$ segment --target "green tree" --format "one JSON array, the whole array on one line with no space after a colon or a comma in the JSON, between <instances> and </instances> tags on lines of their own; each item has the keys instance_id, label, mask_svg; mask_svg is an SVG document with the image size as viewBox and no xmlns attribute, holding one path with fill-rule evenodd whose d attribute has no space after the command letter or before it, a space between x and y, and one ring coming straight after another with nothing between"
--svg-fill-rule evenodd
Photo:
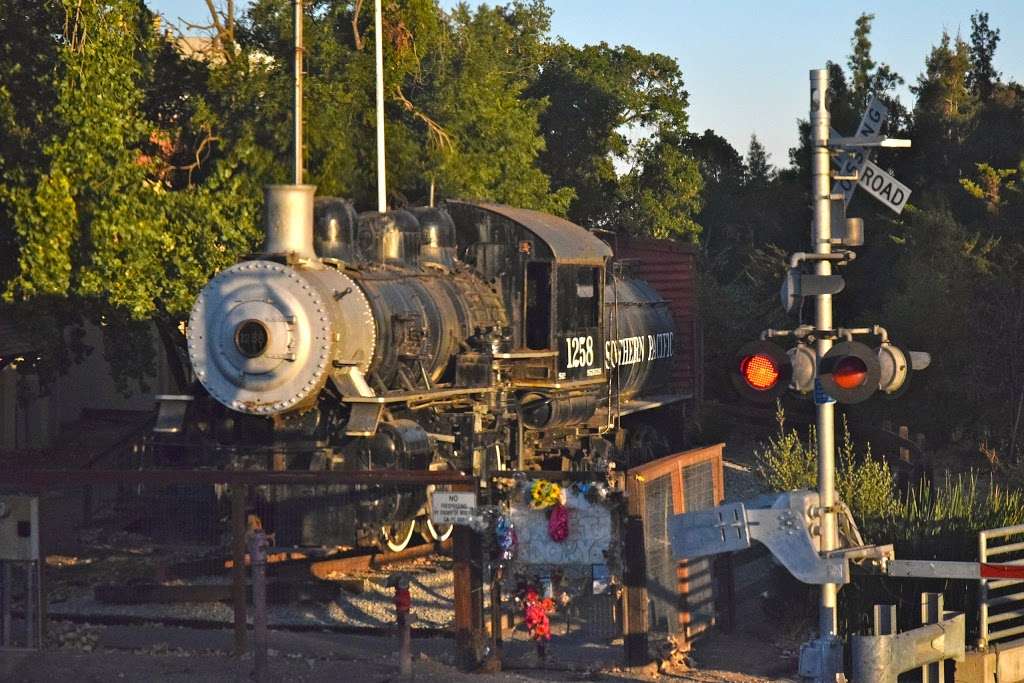
<instances>
[{"instance_id":1,"label":"green tree","mask_svg":"<svg viewBox=\"0 0 1024 683\"><path fill-rule=\"evenodd\" d=\"M855 22L856 27L851 42L852 50L847 63L849 69L851 84L851 100L854 107L860 111L864 110L871 95L886 96L905 81L886 64L876 62L871 53L872 44L870 39L871 25L875 18L874 14L862 13Z\"/></svg>"},{"instance_id":2,"label":"green tree","mask_svg":"<svg viewBox=\"0 0 1024 683\"><path fill-rule=\"evenodd\" d=\"M770 155L754 133L752 133L746 157L746 171L745 184L752 187L761 188L767 187L775 175L775 170L769 162Z\"/></svg>"},{"instance_id":3,"label":"green tree","mask_svg":"<svg viewBox=\"0 0 1024 683\"><path fill-rule=\"evenodd\" d=\"M989 28L989 13L977 11L971 15L971 41L969 50L971 65L967 78L967 86L983 103L990 100L994 90L1000 79L1000 74L995 69L993 62L995 53L1000 37L1000 30Z\"/></svg>"},{"instance_id":4,"label":"green tree","mask_svg":"<svg viewBox=\"0 0 1024 683\"><path fill-rule=\"evenodd\" d=\"M510 204L565 214L576 188L552 187L538 163L546 144L538 123L549 101L527 95L527 88L536 75L539 60L547 51L545 36L548 30L550 11L540 3L491 8L482 5L472 12L464 4L453 10L444 43L439 48L434 73L425 96L425 107L444 129L449 142L430 149L428 173L437 178L438 186L445 195L494 200Z\"/></svg>"},{"instance_id":5,"label":"green tree","mask_svg":"<svg viewBox=\"0 0 1024 683\"><path fill-rule=\"evenodd\" d=\"M506 7L457 7L448 15L432 0L405 0L385 5L383 15L385 108L389 203L394 206L426 202L432 181L442 196L487 199L564 213L572 189L554 193L535 162L544 145L537 120L546 103L523 95L546 51L550 11L541 2L515 3ZM365 208L375 207L376 171L373 35L363 4L320 1L306 5L306 165L308 182L318 185L321 194L348 196ZM237 68L233 75L233 99L221 108L221 120L249 121L256 148L270 150L268 174L284 180L290 167L292 112L291 86L292 23L290 0L259 0L239 22L237 41L246 54L270 56Z\"/></svg>"},{"instance_id":6,"label":"green tree","mask_svg":"<svg viewBox=\"0 0 1024 683\"><path fill-rule=\"evenodd\" d=\"M51 132L48 128L52 122L46 113L53 110L57 97L54 70L57 59L57 44L51 35L63 22L64 13L58 2L40 2L33 0L18 0L0 4L0 178L5 185L11 183L26 184L34 178L43 159L43 141ZM17 272L17 245L11 225L13 205L0 200L0 283L5 282Z\"/></svg>"},{"instance_id":7,"label":"green tree","mask_svg":"<svg viewBox=\"0 0 1024 683\"><path fill-rule=\"evenodd\" d=\"M701 226L694 220L702 205L701 194L703 182L697 162L685 152L683 145L675 139L649 139L642 141L636 154L637 160L635 166L622 180L622 204L618 212L618 222L620 227L634 234L648 235L658 238L674 238L686 241L698 241Z\"/></svg>"},{"instance_id":8,"label":"green tree","mask_svg":"<svg viewBox=\"0 0 1024 683\"><path fill-rule=\"evenodd\" d=\"M540 156L540 167L550 176L553 187L574 189L576 197L569 207L568 218L588 227L614 227L627 193L637 191L638 176L620 181L615 164L628 165L632 162L654 164L653 155L660 155L686 135L688 98L678 64L670 57L654 53L644 53L630 46L611 47L604 43L578 48L563 42L556 46L541 67L539 75L527 92L530 97L546 99L548 107L539 117L547 148ZM664 158L663 170L682 161ZM635 212L630 220L640 220ZM682 218L673 220L681 226Z\"/></svg>"},{"instance_id":9,"label":"green tree","mask_svg":"<svg viewBox=\"0 0 1024 683\"><path fill-rule=\"evenodd\" d=\"M944 32L940 43L934 47L926 59L925 70L918 78L917 85L911 88L917 98L913 114L913 135L916 151L914 156L921 173L927 173L929 177L918 177L918 186L940 182L954 183L959 171L963 145L972 131L977 111L977 97L969 90L967 81L971 66L969 46L958 37L954 39Z\"/></svg>"},{"instance_id":10,"label":"green tree","mask_svg":"<svg viewBox=\"0 0 1024 683\"><path fill-rule=\"evenodd\" d=\"M4 299L34 306L53 300L80 300L93 319L115 324L122 320L156 319L169 336L174 334L176 320L188 310L198 288L218 269L230 264L253 244L256 202L251 180L236 173L237 163L225 158L204 183L173 192L162 175L162 166L145 150L148 144L162 135L157 125L143 116L143 59L151 59L157 48L149 14L132 1L75 3L68 0L62 5L62 26L49 37L55 42L54 105L44 116L41 150L32 170L6 172L0 196L10 220L4 227L14 239L17 256L15 272L5 283ZM121 367L137 376L150 368Z\"/></svg>"}]
</instances>

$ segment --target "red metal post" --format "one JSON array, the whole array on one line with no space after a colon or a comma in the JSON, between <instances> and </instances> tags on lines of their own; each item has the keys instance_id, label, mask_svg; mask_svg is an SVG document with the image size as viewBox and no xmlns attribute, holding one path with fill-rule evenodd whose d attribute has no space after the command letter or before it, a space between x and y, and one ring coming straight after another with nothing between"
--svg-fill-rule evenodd
<instances>
[{"instance_id":1,"label":"red metal post","mask_svg":"<svg viewBox=\"0 0 1024 683\"><path fill-rule=\"evenodd\" d=\"M390 575L386 584L395 588L394 602L395 606L399 639L399 673L401 677L408 678L412 676L411 637L409 618L411 607L411 597L409 589L409 576L402 572Z\"/></svg>"}]
</instances>

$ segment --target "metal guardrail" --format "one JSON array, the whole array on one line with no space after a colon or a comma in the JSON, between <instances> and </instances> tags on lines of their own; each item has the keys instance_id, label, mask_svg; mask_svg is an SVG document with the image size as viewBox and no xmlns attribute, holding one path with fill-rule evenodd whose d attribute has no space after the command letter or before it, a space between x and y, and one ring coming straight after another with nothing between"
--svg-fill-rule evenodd
<instances>
[{"instance_id":1,"label":"metal guardrail","mask_svg":"<svg viewBox=\"0 0 1024 683\"><path fill-rule=\"evenodd\" d=\"M1024 580L1014 579L982 579L979 588L979 634L978 647L985 650L991 644L1020 637L1024 634ZM1024 524L996 529L984 530L979 533L979 561L983 563L989 562L1024 565Z\"/></svg>"},{"instance_id":2,"label":"metal guardrail","mask_svg":"<svg viewBox=\"0 0 1024 683\"><path fill-rule=\"evenodd\" d=\"M965 618L963 613L944 610L942 593L921 593L921 627L896 633L896 607L892 605L876 605L874 612L874 635L855 635L851 637L852 682L857 683L894 683L900 674L921 667L923 683L945 683L944 660L951 659L962 662L965 654Z\"/></svg>"},{"instance_id":3,"label":"metal guardrail","mask_svg":"<svg viewBox=\"0 0 1024 683\"><path fill-rule=\"evenodd\" d=\"M269 471L263 470L163 469L139 470L53 470L12 468L4 471L0 481L0 487L39 489L82 486L88 484L143 484L162 485L179 483L190 484L267 485L324 485L328 484L359 485L425 486L431 484L467 484L477 481L473 476L450 471L375 469L365 470L326 470L322 471L302 470Z\"/></svg>"}]
</instances>

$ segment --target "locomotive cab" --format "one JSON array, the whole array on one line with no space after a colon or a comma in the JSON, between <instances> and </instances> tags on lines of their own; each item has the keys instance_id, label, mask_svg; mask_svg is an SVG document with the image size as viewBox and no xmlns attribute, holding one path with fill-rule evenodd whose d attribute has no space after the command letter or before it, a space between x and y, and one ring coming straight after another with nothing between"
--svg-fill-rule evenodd
<instances>
[{"instance_id":1,"label":"locomotive cab","mask_svg":"<svg viewBox=\"0 0 1024 683\"><path fill-rule=\"evenodd\" d=\"M447 206L455 219L460 243L470 245L466 250L470 265L497 282L503 292L513 324L510 336L511 350L506 357L519 361L511 369L513 383L517 388L560 389L581 385L606 383L604 356L606 333L603 315L606 269L612 254L609 246L585 229L566 220L536 211L491 204L449 201Z\"/></svg>"}]
</instances>

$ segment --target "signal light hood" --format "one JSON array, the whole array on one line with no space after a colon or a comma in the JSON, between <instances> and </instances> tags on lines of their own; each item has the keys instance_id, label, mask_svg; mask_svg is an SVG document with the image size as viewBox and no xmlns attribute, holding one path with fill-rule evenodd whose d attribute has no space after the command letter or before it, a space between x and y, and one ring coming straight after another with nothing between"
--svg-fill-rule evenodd
<instances>
[{"instance_id":1,"label":"signal light hood","mask_svg":"<svg viewBox=\"0 0 1024 683\"><path fill-rule=\"evenodd\" d=\"M871 396L879 387L881 370L877 352L861 342L845 341L836 344L824 355L819 365L818 377L825 392L841 404L852 404L862 402Z\"/></svg>"}]
</instances>

